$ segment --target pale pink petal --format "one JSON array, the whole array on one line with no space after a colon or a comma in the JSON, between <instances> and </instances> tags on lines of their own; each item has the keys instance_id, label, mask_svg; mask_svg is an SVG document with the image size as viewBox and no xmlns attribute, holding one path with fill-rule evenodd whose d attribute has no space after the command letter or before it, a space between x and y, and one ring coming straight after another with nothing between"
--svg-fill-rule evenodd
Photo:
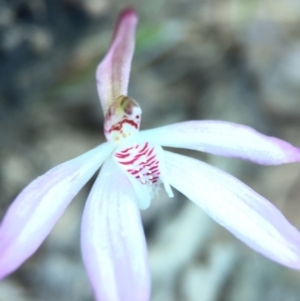
<instances>
[{"instance_id":1,"label":"pale pink petal","mask_svg":"<svg viewBox=\"0 0 300 301\"><path fill-rule=\"evenodd\" d=\"M97 87L103 111L105 115L109 106L118 96L127 94L131 65L135 44L135 31L138 19L134 9L126 9L120 15L113 39L107 54L97 67L96 73Z\"/></svg>"},{"instance_id":2,"label":"pale pink petal","mask_svg":"<svg viewBox=\"0 0 300 301\"><path fill-rule=\"evenodd\" d=\"M167 172L170 184L180 191L200 207L216 221L233 233L237 237L250 247L275 261L294 269L300 269L300 234L296 228L290 224L277 208L267 200L248 187L237 179L222 171L203 162L180 155L168 152L165 153Z\"/></svg>"},{"instance_id":3,"label":"pale pink petal","mask_svg":"<svg viewBox=\"0 0 300 301\"><path fill-rule=\"evenodd\" d=\"M96 297L98 301L147 301L150 297L150 274L148 266L147 251L144 234L139 211L136 205L136 195L129 181L112 160L108 160L104 165L97 179L89 196L84 210L81 235L82 239L82 249L83 257L92 286Z\"/></svg>"},{"instance_id":4,"label":"pale pink petal","mask_svg":"<svg viewBox=\"0 0 300 301\"><path fill-rule=\"evenodd\" d=\"M0 227L0 278L2 278L16 269L38 248L70 202L78 192L92 176L111 152L113 148L107 142L98 147L74 159L57 166L49 171L44 175L36 179L23 190L9 208Z\"/></svg>"},{"instance_id":5,"label":"pale pink petal","mask_svg":"<svg viewBox=\"0 0 300 301\"><path fill-rule=\"evenodd\" d=\"M179 123L141 132L141 137L157 143L163 146L183 148L191 149L229 157L235 157L252 161L260 164L273 165L300 161L300 149L294 146L289 143L274 137L266 136L247 126L221 121L191 121Z\"/></svg>"}]
</instances>

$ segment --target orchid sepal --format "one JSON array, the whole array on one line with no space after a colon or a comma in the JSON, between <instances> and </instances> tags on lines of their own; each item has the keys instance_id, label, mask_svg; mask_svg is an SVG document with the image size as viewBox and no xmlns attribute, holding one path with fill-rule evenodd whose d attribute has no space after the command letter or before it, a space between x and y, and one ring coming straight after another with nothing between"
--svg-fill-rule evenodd
<instances>
[{"instance_id":1,"label":"orchid sepal","mask_svg":"<svg viewBox=\"0 0 300 301\"><path fill-rule=\"evenodd\" d=\"M138 301L149 301L151 283L147 255L147 249L140 214L136 204L136 195L126 176L122 173L113 160L107 160L102 168L89 196L84 209L81 231L81 240L83 257L91 283L98 301L119 301L123 300Z\"/></svg>"},{"instance_id":2,"label":"orchid sepal","mask_svg":"<svg viewBox=\"0 0 300 301\"><path fill-rule=\"evenodd\" d=\"M171 185L181 192L201 208L216 221L227 229L251 248L271 259L277 262L294 269L300 269L300 232L292 225L287 220L279 210L267 200L237 179L230 175L220 170L201 161L165 151L165 155L168 177Z\"/></svg>"},{"instance_id":3,"label":"orchid sepal","mask_svg":"<svg viewBox=\"0 0 300 301\"><path fill-rule=\"evenodd\" d=\"M169 125L149 130L141 131L140 136L149 141L155 141L162 146L183 148L206 152L217 155L229 157L234 157L254 162L259 164L270 165L276 165L288 163L300 162L300 149L283 140L273 137L267 136L258 132L252 128L247 126L224 121L206 120L200 121L188 121Z\"/></svg>"},{"instance_id":4,"label":"orchid sepal","mask_svg":"<svg viewBox=\"0 0 300 301\"><path fill-rule=\"evenodd\" d=\"M131 7L123 11L120 15L110 47L107 53L98 66L96 72L96 78L97 88L103 112L105 116L109 107L120 95L127 95L131 65L135 44L135 32L138 20L137 14Z\"/></svg>"},{"instance_id":5,"label":"orchid sepal","mask_svg":"<svg viewBox=\"0 0 300 301\"><path fill-rule=\"evenodd\" d=\"M83 187L113 150L112 146L108 143L103 144L76 158L61 164L52 169L32 182L22 191L9 208L0 226L0 279L8 275L20 266L28 257L32 255L44 240L63 213L68 205L79 191Z\"/></svg>"}]
</instances>

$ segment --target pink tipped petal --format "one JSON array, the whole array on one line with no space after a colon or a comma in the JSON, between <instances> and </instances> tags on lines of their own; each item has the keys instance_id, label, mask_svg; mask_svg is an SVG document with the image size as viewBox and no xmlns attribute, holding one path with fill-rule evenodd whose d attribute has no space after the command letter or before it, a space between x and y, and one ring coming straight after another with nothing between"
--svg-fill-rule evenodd
<instances>
[{"instance_id":1,"label":"pink tipped petal","mask_svg":"<svg viewBox=\"0 0 300 301\"><path fill-rule=\"evenodd\" d=\"M150 280L147 256L147 250L139 211L136 205L136 195L129 181L112 160L108 160L104 165L97 179L89 196L84 210L81 235L82 239L82 249L83 257L90 280L92 284L95 295L98 301L145 301L149 300L150 290Z\"/></svg>"},{"instance_id":2,"label":"pink tipped petal","mask_svg":"<svg viewBox=\"0 0 300 301\"><path fill-rule=\"evenodd\" d=\"M113 149L107 142L98 147L74 159L57 166L49 171L44 175L36 179L23 190L9 208L0 227L0 278L4 277L19 267L29 256L33 254L43 241L70 202L78 192L92 176Z\"/></svg>"},{"instance_id":3,"label":"pink tipped petal","mask_svg":"<svg viewBox=\"0 0 300 301\"><path fill-rule=\"evenodd\" d=\"M96 77L98 93L100 98L103 111L105 115L110 105L121 95L127 95L128 86L132 59L135 45L135 32L138 19L134 9L126 9L120 15L111 45L106 55L97 68L96 73Z\"/></svg>"},{"instance_id":4,"label":"pink tipped petal","mask_svg":"<svg viewBox=\"0 0 300 301\"><path fill-rule=\"evenodd\" d=\"M167 172L170 184L184 194L200 207L216 221L233 233L237 237L250 247L275 261L294 269L300 269L300 234L296 228L290 224L277 208L267 200L248 187L237 179L226 173L218 169L200 161L168 152L165 153Z\"/></svg>"},{"instance_id":5,"label":"pink tipped petal","mask_svg":"<svg viewBox=\"0 0 300 301\"><path fill-rule=\"evenodd\" d=\"M229 157L235 157L255 162L260 164L273 165L296 162L300 162L300 149L284 141L277 138L266 136L247 126L221 121L208 121L191 121L179 123L141 132L143 138L157 143L163 146L175 147L191 149Z\"/></svg>"}]
</instances>

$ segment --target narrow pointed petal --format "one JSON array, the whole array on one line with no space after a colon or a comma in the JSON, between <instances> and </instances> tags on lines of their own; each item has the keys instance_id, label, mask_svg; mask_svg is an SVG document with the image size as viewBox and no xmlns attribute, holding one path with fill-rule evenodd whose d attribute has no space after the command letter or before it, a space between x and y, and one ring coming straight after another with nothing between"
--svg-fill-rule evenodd
<instances>
[{"instance_id":1,"label":"narrow pointed petal","mask_svg":"<svg viewBox=\"0 0 300 301\"><path fill-rule=\"evenodd\" d=\"M165 151L165 155L168 177L171 185L177 189L199 206L216 221L226 228L250 247L273 260L291 268L300 269L300 233L295 227L291 225L276 207L263 197L232 176L218 169L200 161Z\"/></svg>"},{"instance_id":2,"label":"narrow pointed petal","mask_svg":"<svg viewBox=\"0 0 300 301\"><path fill-rule=\"evenodd\" d=\"M179 123L141 132L143 138L157 143L163 146L175 147L191 149L229 157L234 157L252 161L260 164L273 165L296 162L300 162L300 149L294 146L289 143L274 137L266 136L247 126L221 121L214 121L209 120L205 121L191 121Z\"/></svg>"},{"instance_id":3,"label":"narrow pointed petal","mask_svg":"<svg viewBox=\"0 0 300 301\"><path fill-rule=\"evenodd\" d=\"M36 179L23 190L9 208L0 227L0 279L17 269L29 256L33 254L40 245L51 230L70 202L78 192L92 176L101 165L112 150L111 144L105 143L90 151L74 159L57 166L49 171L44 175Z\"/></svg>"},{"instance_id":4,"label":"narrow pointed petal","mask_svg":"<svg viewBox=\"0 0 300 301\"><path fill-rule=\"evenodd\" d=\"M96 72L97 87L104 115L106 115L108 108L120 95L127 95L128 86L131 66L132 57L134 52L135 42L135 32L138 19L134 9L126 9L120 15L113 39L109 49L106 55L102 61L98 66Z\"/></svg>"},{"instance_id":5,"label":"narrow pointed petal","mask_svg":"<svg viewBox=\"0 0 300 301\"><path fill-rule=\"evenodd\" d=\"M90 280L92 284L95 295L98 301L147 301L150 297L150 274L148 266L146 243L141 222L140 214L135 202L136 195L129 181L112 160L108 160L104 165L98 177L88 198L85 208L83 216L81 236L82 240L82 249L83 257Z\"/></svg>"}]
</instances>

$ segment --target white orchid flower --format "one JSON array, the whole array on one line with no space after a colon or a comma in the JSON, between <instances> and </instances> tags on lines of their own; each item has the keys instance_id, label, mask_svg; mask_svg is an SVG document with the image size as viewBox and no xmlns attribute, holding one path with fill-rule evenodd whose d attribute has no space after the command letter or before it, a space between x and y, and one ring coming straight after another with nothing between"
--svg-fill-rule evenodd
<instances>
[{"instance_id":1,"label":"white orchid flower","mask_svg":"<svg viewBox=\"0 0 300 301\"><path fill-rule=\"evenodd\" d=\"M0 229L0 278L5 277L19 267L39 247L74 197L100 167L101 169L87 200L83 215L81 232L82 252L87 271L97 301L147 301L150 297L150 277L145 239L139 209L147 209L161 184L170 198L174 195L171 186L180 191L201 208L214 219L250 247L271 259L292 269L300 269L300 235L297 229L291 225L275 206L234 177L201 161L163 150L162 146L191 149L229 157L235 157L266 165L300 162L300 149L282 140L261 134L250 127L222 121L190 121L139 132L141 109L137 102L127 95L131 62L134 50L137 16L133 9L126 9L121 15L109 50L96 71L97 87L105 117L104 130L107 142L76 158L57 166L28 185L10 206L2 222Z\"/></svg>"}]
</instances>

